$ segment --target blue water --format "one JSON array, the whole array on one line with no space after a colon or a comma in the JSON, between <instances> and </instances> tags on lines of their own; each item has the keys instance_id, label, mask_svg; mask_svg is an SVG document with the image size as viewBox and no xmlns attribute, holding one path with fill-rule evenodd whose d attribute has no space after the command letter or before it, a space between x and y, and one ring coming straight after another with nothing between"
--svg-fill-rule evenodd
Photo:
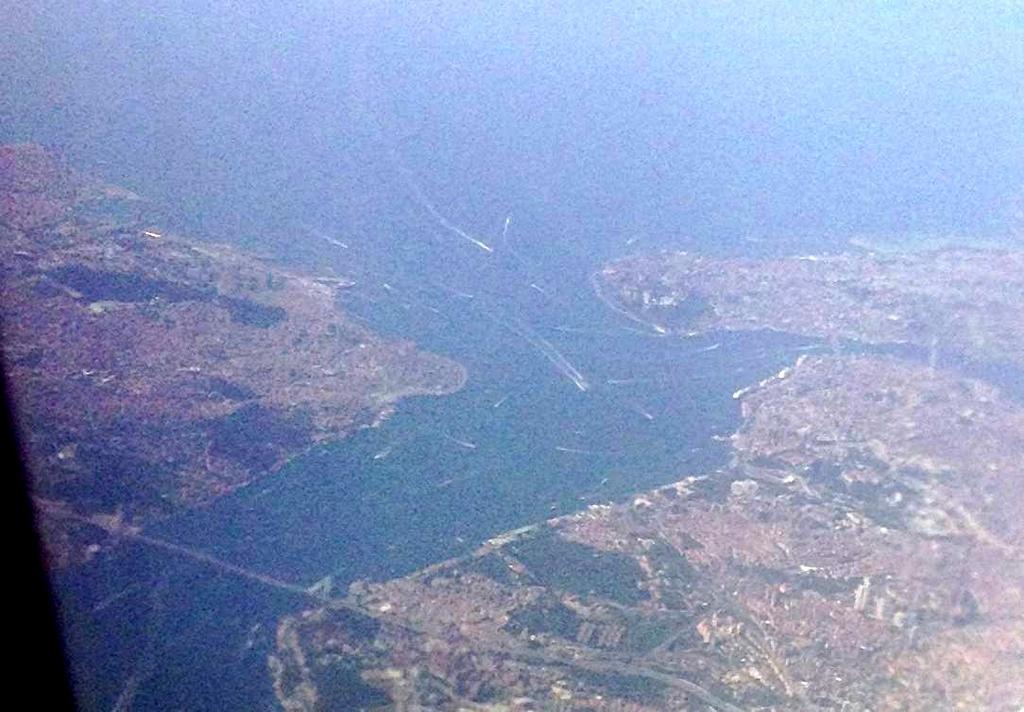
<instances>
[{"instance_id":1,"label":"blue water","mask_svg":"<svg viewBox=\"0 0 1024 712\"><path fill-rule=\"evenodd\" d=\"M731 392L789 363L804 340L764 334L663 338L636 332L592 297L587 279L604 261L631 252L669 248L744 255L840 250L849 236L914 232L999 238L1020 229L1019 200L1024 172L1024 16L1018 8L948 9L915 4L887 7L794 3L783 13L758 5L566 3L303 3L301 8L161 0L148 4L41 2L7 8L10 29L0 48L0 141L38 140L60 147L71 161L164 205L190 233L274 254L297 267L355 276L345 307L377 330L460 360L471 372L466 389L450 397L406 400L384 426L305 454L279 473L202 510L154 526L153 533L289 581L307 584L332 573L341 587L356 578L394 576L466 550L490 534L722 465L725 450L711 435L731 433L738 419ZM109 709L133 669L140 681L134 709L260 710L271 698L265 663L276 619L305 602L157 551L127 545L59 581L81 693L89 709ZM555 344L595 387L582 393L507 324L514 321ZM495 248L487 254L442 224L423 204L423 196L445 220Z\"/></svg>"},{"instance_id":2,"label":"blue water","mask_svg":"<svg viewBox=\"0 0 1024 712\"><path fill-rule=\"evenodd\" d=\"M218 502L208 510L183 516L153 528L155 535L203 549L233 563L306 585L330 573L340 587L357 578L383 578L404 574L439 559L463 553L495 533L697 473L708 472L723 463L724 449L710 436L729 433L736 426L736 408L729 393L792 360L798 340L763 336L721 336L718 350L686 358L709 340L695 339L663 347L648 367L641 364L652 357L651 345L604 338L600 350L608 359L579 361L589 376L606 373L653 380L636 386L603 386L582 394L535 355L512 342L514 372L489 376L483 363L474 369L468 388L451 398L410 400L382 428L366 431L298 459L279 474ZM96 630L94 666L111 657L110 646L138 651L137 636L123 637L124 621L151 615L147 591L159 577L168 577L167 611L156 631L158 664L144 688L139 708L165 708L171 703L192 709L250 709L268 694L265 659L276 616L308 604L202 567L170 559L159 551L131 550L113 553L104 570L90 581L69 581L70 598L99 598L139 577L147 584L100 615L79 616L72 627ZM478 446L470 451L443 437L445 433ZM628 407L635 403L654 417L652 422ZM244 646L257 623L261 626L250 649ZM557 446L586 450L589 454L558 452ZM387 458L372 457L390 447Z\"/></svg>"},{"instance_id":3,"label":"blue water","mask_svg":"<svg viewBox=\"0 0 1024 712\"><path fill-rule=\"evenodd\" d=\"M415 269L387 271L388 290L377 273L363 274L346 307L384 333L415 339L420 345L459 360L470 371L466 388L450 397L407 399L387 423L301 456L278 473L214 504L152 527L151 533L284 580L309 585L330 573L339 589L358 578L385 579L466 551L497 533L722 466L727 449L711 436L729 434L737 425L737 408L731 393L792 361L807 340L775 334L713 334L692 338L658 336L608 311L590 291L588 277L601 263L601 254L562 258L558 275L521 246L513 259L508 252L482 256L429 243L412 250ZM157 551L128 547L105 556L99 569L67 577L63 586L74 652L81 658L97 706L107 706L151 639L155 660L136 700L139 709L251 709L265 702L270 693L265 664L277 618L308 603ZM513 318L553 344L584 374L592 387L583 393L528 341L503 325ZM97 615L89 607L137 580L144 584ZM156 581L167 582L155 624L150 591ZM526 279L544 282L546 295L528 286Z\"/></svg>"}]
</instances>

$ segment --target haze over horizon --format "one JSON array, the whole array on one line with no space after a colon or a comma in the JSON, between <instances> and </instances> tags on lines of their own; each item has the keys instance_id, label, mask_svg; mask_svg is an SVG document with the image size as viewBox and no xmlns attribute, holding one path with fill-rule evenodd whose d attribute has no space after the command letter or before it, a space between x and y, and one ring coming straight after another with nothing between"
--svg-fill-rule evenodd
<instances>
[{"instance_id":1,"label":"haze over horizon","mask_svg":"<svg viewBox=\"0 0 1024 712\"><path fill-rule=\"evenodd\" d=\"M1024 172L1024 9L997 2L968 9L916 2L897 7L814 3L737 5L592 3L490 5L438 2L401 5L317 2L288 7L163 1L140 7L104 3L32 2L12 7L2 47L0 140L55 143L74 161L182 211L208 233L244 233L246 240L288 241L297 222L357 232L378 228L366 207L393 173L386 152L394 150L423 183L425 192L470 233L497 234L507 213L528 217L525 233L555 231L581 249L591 242L640 235L669 246L678 235L716 241L781 235L919 232L1004 234L1017 229Z\"/></svg>"}]
</instances>

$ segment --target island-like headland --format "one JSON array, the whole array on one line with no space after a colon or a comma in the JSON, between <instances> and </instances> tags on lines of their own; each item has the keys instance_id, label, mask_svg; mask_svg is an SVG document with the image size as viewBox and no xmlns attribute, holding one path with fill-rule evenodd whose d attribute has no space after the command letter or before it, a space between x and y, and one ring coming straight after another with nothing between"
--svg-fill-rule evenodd
<instances>
[{"instance_id":1,"label":"island-like headland","mask_svg":"<svg viewBox=\"0 0 1024 712\"><path fill-rule=\"evenodd\" d=\"M859 250L830 255L810 255L760 260L716 258L685 252L639 255L612 262L593 276L595 291L609 306L663 333L684 333L696 331L768 329L865 344L906 344L952 352L977 360L1024 365L1024 320L1020 311L1024 300L1024 251L948 248L924 253L878 253Z\"/></svg>"}]
</instances>

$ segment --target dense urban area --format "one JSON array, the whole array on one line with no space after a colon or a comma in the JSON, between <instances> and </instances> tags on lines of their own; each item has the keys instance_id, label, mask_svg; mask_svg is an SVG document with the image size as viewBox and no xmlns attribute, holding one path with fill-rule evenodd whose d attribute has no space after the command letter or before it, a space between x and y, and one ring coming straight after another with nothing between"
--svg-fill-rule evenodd
<instances>
[{"instance_id":1,"label":"dense urban area","mask_svg":"<svg viewBox=\"0 0 1024 712\"><path fill-rule=\"evenodd\" d=\"M288 711L388 705L396 709L731 710L1018 710L1024 701L1021 540L1019 458L1024 442L1024 414L1014 393L1023 300L1018 253L952 250L894 256L865 253L752 261L669 254L632 258L609 265L593 277L597 295L616 311L670 338L706 330L770 329L817 336L829 347L733 394L742 414L728 466L716 472L681 473L677 483L496 537L474 553L396 580L352 585L348 597L285 619L278 629L278 652L269 660L279 700ZM1005 389L969 374L1002 373Z\"/></svg>"}]
</instances>

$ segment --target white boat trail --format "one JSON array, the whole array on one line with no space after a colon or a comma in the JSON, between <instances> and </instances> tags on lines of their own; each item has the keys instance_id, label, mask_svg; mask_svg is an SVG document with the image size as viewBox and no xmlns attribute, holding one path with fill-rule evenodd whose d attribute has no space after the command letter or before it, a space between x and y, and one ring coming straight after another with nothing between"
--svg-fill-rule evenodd
<instances>
[{"instance_id":1,"label":"white boat trail","mask_svg":"<svg viewBox=\"0 0 1024 712\"><path fill-rule=\"evenodd\" d=\"M450 221L443 215L420 187L413 174L399 159L394 149L389 149L394 164L411 192L416 202L443 227L452 233L468 241L480 249L489 253L493 252L492 248L482 241L472 236Z\"/></svg>"},{"instance_id":2,"label":"white boat trail","mask_svg":"<svg viewBox=\"0 0 1024 712\"><path fill-rule=\"evenodd\" d=\"M612 337L621 336L621 331L617 330L601 329L586 327L577 327L561 325L546 327L545 328L562 333L571 334L577 334L589 336L599 336ZM646 332L641 332L640 330L630 329L632 331L646 335L650 335Z\"/></svg>"},{"instance_id":3,"label":"white boat trail","mask_svg":"<svg viewBox=\"0 0 1024 712\"><path fill-rule=\"evenodd\" d=\"M639 329L624 325L620 326L621 330L647 337L663 337L668 335L668 332L664 328L657 325L652 325L653 332Z\"/></svg>"},{"instance_id":4,"label":"white boat trail","mask_svg":"<svg viewBox=\"0 0 1024 712\"><path fill-rule=\"evenodd\" d=\"M585 392L589 390L590 386L587 380L565 357L553 344L537 334L524 323L510 320L501 324L521 337L536 349L555 366L557 370L574 383L579 390Z\"/></svg>"},{"instance_id":5,"label":"white boat trail","mask_svg":"<svg viewBox=\"0 0 1024 712\"><path fill-rule=\"evenodd\" d=\"M562 446L555 446L554 448L556 451L573 454L592 455L602 454L595 451L585 449Z\"/></svg>"},{"instance_id":6,"label":"white boat trail","mask_svg":"<svg viewBox=\"0 0 1024 712\"><path fill-rule=\"evenodd\" d=\"M337 239L331 236L325 232L308 225L303 224L301 228L319 239L333 246L339 247L346 250L350 248L348 244Z\"/></svg>"},{"instance_id":7,"label":"white boat trail","mask_svg":"<svg viewBox=\"0 0 1024 712\"><path fill-rule=\"evenodd\" d=\"M129 586L115 593L104 598L94 605L93 609L93 613L98 613L104 610L114 603L128 596L141 588L141 584L137 583Z\"/></svg>"},{"instance_id":8,"label":"white boat trail","mask_svg":"<svg viewBox=\"0 0 1024 712\"><path fill-rule=\"evenodd\" d=\"M331 245L339 247L345 249L349 249L349 245L334 238L330 237L326 235L321 235L322 239Z\"/></svg>"},{"instance_id":9,"label":"white boat trail","mask_svg":"<svg viewBox=\"0 0 1024 712\"><path fill-rule=\"evenodd\" d=\"M610 378L605 380L607 385L628 385L646 383L654 383L659 381L659 379L649 378Z\"/></svg>"},{"instance_id":10,"label":"white boat trail","mask_svg":"<svg viewBox=\"0 0 1024 712\"><path fill-rule=\"evenodd\" d=\"M471 300L475 298L475 295L443 284L433 280L430 280L430 284L434 287L452 296L462 299Z\"/></svg>"},{"instance_id":11,"label":"white boat trail","mask_svg":"<svg viewBox=\"0 0 1024 712\"><path fill-rule=\"evenodd\" d=\"M638 414L648 421L655 421L655 416L645 409L638 405L634 404L630 404L630 409Z\"/></svg>"},{"instance_id":12,"label":"white boat trail","mask_svg":"<svg viewBox=\"0 0 1024 712\"><path fill-rule=\"evenodd\" d=\"M445 438L466 449L476 450L477 446L475 443L457 438L454 437L447 433L442 433Z\"/></svg>"}]
</instances>

